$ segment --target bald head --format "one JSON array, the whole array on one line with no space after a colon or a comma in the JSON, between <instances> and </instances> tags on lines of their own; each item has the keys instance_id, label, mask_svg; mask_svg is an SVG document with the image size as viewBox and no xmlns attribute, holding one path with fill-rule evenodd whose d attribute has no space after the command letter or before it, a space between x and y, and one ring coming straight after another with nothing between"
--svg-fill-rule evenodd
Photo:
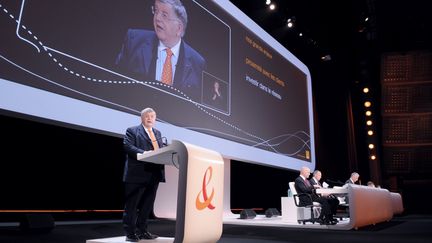
<instances>
[{"instance_id":1,"label":"bald head","mask_svg":"<svg viewBox=\"0 0 432 243\"><path fill-rule=\"evenodd\" d=\"M304 178L308 178L310 175L310 169L308 167L304 166L305 167L301 167L300 171L300 175L304 177Z\"/></svg>"}]
</instances>

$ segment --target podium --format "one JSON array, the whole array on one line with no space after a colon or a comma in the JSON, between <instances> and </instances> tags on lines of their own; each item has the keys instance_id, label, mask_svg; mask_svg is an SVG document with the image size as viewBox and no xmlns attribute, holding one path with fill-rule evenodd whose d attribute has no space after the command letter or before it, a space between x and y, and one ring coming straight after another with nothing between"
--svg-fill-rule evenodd
<instances>
[{"instance_id":1,"label":"podium","mask_svg":"<svg viewBox=\"0 0 432 243\"><path fill-rule=\"evenodd\" d=\"M148 162L173 166L178 169L176 225L174 242L196 243L211 242L217 242L221 237L223 226L223 214L224 164L222 156L217 152L194 145L183 142L174 139L171 144L155 151L149 152L138 156L138 160Z\"/></svg>"}]
</instances>

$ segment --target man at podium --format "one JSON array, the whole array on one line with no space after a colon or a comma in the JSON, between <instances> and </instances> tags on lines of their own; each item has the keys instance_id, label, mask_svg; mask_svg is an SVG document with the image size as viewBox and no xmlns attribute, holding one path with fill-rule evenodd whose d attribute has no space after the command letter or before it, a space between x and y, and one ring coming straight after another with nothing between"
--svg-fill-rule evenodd
<instances>
[{"instance_id":1,"label":"man at podium","mask_svg":"<svg viewBox=\"0 0 432 243\"><path fill-rule=\"evenodd\" d=\"M125 204L123 216L123 226L126 236L126 241L137 242L142 239L154 239L159 236L151 233L147 230L148 219L153 207L159 182L165 182L164 166L162 165L137 160L137 155L158 149L163 146L162 137L161 132L153 127L156 121L156 112L151 108L145 108L141 113L141 124L128 128L125 135L123 144L126 155L123 180L125 185Z\"/></svg>"}]
</instances>

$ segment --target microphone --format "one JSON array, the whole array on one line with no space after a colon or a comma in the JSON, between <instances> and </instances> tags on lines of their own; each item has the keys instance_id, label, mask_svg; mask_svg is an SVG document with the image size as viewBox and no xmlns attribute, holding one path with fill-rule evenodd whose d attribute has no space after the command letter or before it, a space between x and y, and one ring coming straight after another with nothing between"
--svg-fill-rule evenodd
<instances>
[{"instance_id":1,"label":"microphone","mask_svg":"<svg viewBox=\"0 0 432 243\"><path fill-rule=\"evenodd\" d=\"M163 146L168 146L168 141L166 137L161 137L162 142Z\"/></svg>"},{"instance_id":2,"label":"microphone","mask_svg":"<svg viewBox=\"0 0 432 243\"><path fill-rule=\"evenodd\" d=\"M325 181L329 184L333 186L342 186L345 184L339 180L336 181L331 179L326 179Z\"/></svg>"}]
</instances>

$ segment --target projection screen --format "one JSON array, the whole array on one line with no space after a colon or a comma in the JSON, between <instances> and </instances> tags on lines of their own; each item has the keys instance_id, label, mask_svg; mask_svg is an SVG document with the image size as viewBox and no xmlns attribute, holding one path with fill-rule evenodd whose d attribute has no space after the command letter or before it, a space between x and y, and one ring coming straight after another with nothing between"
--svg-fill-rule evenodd
<instances>
[{"instance_id":1,"label":"projection screen","mask_svg":"<svg viewBox=\"0 0 432 243\"><path fill-rule=\"evenodd\" d=\"M152 7L154 1L75 0L71 1L46 0L42 1L23 0L19 1L0 1L0 111L21 114L31 119L38 118L81 129L121 137L129 126L138 125L140 111L146 107L155 108L158 118L157 127L168 140L176 139L218 151L227 158L264 165L296 170L303 166L315 167L315 158L311 79L309 69L285 48L230 2L222 0L215 1L199 0L183 2L187 15L187 26L180 46L173 85L167 85L157 80L154 70L159 57L150 49L158 44L153 42L155 29Z\"/></svg>"}]
</instances>

